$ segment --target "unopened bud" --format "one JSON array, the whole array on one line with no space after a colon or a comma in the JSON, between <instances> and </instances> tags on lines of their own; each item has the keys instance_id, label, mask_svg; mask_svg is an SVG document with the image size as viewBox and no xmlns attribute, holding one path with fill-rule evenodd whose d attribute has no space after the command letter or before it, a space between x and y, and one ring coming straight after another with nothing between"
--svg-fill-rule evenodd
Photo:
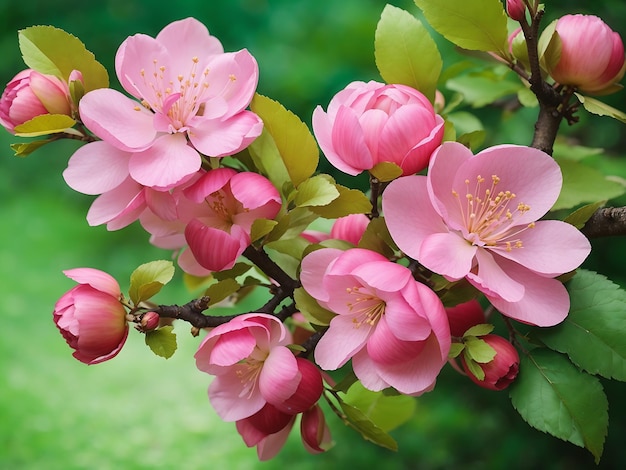
<instances>
[{"instance_id":1,"label":"unopened bud","mask_svg":"<svg viewBox=\"0 0 626 470\"><path fill-rule=\"evenodd\" d=\"M467 330L473 326L485 323L485 316L481 306L477 300L470 300L470 301L451 307L445 309L449 322L451 335L454 337L462 337Z\"/></svg>"},{"instance_id":2,"label":"unopened bud","mask_svg":"<svg viewBox=\"0 0 626 470\"><path fill-rule=\"evenodd\" d=\"M512 19L516 21L521 21L525 17L526 7L523 0L506 0L506 9L508 16Z\"/></svg>"},{"instance_id":3,"label":"unopened bud","mask_svg":"<svg viewBox=\"0 0 626 470\"><path fill-rule=\"evenodd\" d=\"M150 311L143 315L140 321L140 330L145 332L147 331L151 331L157 328L159 325L160 316L156 312Z\"/></svg>"},{"instance_id":4,"label":"unopened bud","mask_svg":"<svg viewBox=\"0 0 626 470\"><path fill-rule=\"evenodd\" d=\"M303 358L297 357L298 369L301 375L301 379L295 392L291 397L279 404L275 404L276 408L283 412L294 415L303 412L307 410L317 403L323 391L323 383L321 373L317 367L311 362Z\"/></svg>"},{"instance_id":5,"label":"unopened bud","mask_svg":"<svg viewBox=\"0 0 626 470\"><path fill-rule=\"evenodd\" d=\"M496 353L493 359L487 363L480 363L474 362L484 373L484 377L481 381L470 369L464 356L461 357L464 371L473 382L482 387L492 390L502 390L506 388L511 384L518 374L520 361L518 352L510 342L500 336L489 334L479 338L484 341L495 350Z\"/></svg>"}]
</instances>

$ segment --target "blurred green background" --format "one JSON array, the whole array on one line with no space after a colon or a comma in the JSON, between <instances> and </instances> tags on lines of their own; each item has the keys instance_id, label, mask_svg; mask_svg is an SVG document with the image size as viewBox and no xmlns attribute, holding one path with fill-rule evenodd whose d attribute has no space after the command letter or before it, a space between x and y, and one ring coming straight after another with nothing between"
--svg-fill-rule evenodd
<instances>
[{"instance_id":1,"label":"blurred green background","mask_svg":"<svg viewBox=\"0 0 626 470\"><path fill-rule=\"evenodd\" d=\"M147 235L136 225L118 232L88 227L84 218L92 198L71 191L60 177L75 144L55 143L25 159L15 158L8 144L18 140L3 131L0 136L0 202L2 222L0 233L0 377L0 469L142 469L355 468L376 467L381 469L510 468L574 469L595 467L590 453L529 428L510 406L507 394L481 390L446 367L435 392L419 398L415 418L393 433L400 445L399 453L388 452L368 443L327 413L336 447L325 455L311 456L303 450L296 430L280 455L270 463L257 463L255 450L245 448L233 424L222 423L210 407L206 394L209 377L196 370L191 357L199 341L191 337L184 325L178 325L179 352L167 361L153 355L134 331L117 359L90 368L76 361L50 319L54 302L74 284L63 276L60 270L82 266L96 267L114 275L126 290L129 273L139 264L170 255L147 244ZM259 92L280 101L308 123L315 105L326 106L332 95L353 80L379 79L372 57L375 26L386 2L379 0L199 0L120 0L81 2L65 0L33 0L26 2L0 0L0 83L5 84L23 67L17 43L17 30L36 24L51 24L78 36L111 73L115 50L127 36L139 32L154 35L167 23L190 15L200 19L229 51L247 47L260 64ZM581 114L581 124L563 131L588 146L605 146L614 157L607 165L612 172L625 178L626 135L622 123ZM604 381L611 406L609 434L600 468L622 468L626 458L623 442L626 431L625 385ZM505 142L529 143L534 110L510 117L492 110L478 112L490 132L486 145ZM568 11L598 14L625 37L626 3L622 1L552 0L548 2L548 21ZM624 241L620 239L594 240L594 255L585 265L626 286ZM164 303L184 303L189 297L180 282L174 282L161 293ZM417 13L412 0L387 2ZM624 110L623 92L605 100Z\"/></svg>"}]
</instances>

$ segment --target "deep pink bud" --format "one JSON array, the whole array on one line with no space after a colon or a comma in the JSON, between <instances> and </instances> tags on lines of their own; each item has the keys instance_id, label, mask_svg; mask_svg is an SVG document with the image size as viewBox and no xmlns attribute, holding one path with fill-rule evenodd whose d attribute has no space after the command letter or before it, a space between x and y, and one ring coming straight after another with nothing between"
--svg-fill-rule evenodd
<instances>
[{"instance_id":1,"label":"deep pink bud","mask_svg":"<svg viewBox=\"0 0 626 470\"><path fill-rule=\"evenodd\" d=\"M292 415L285 413L268 403L266 403L262 409L250 417L246 418L247 422L260 432L266 435L275 434L284 428L292 420Z\"/></svg>"},{"instance_id":2,"label":"deep pink bud","mask_svg":"<svg viewBox=\"0 0 626 470\"><path fill-rule=\"evenodd\" d=\"M466 363L464 355L460 356L464 370L470 379L479 386L492 390L502 390L506 388L511 384L518 374L520 361L518 353L512 344L505 339L496 335L491 334L479 337L496 350L496 354L492 361L484 364L476 363L483 371L485 375L484 379L480 380L471 372Z\"/></svg>"},{"instance_id":3,"label":"deep pink bud","mask_svg":"<svg viewBox=\"0 0 626 470\"><path fill-rule=\"evenodd\" d=\"M150 311L145 313L142 317L140 321L140 330L145 332L146 331L151 331L155 329L159 326L160 320L160 316L156 312Z\"/></svg>"},{"instance_id":4,"label":"deep pink bud","mask_svg":"<svg viewBox=\"0 0 626 470\"><path fill-rule=\"evenodd\" d=\"M467 330L473 326L480 324L485 323L485 317L484 312L480 304L477 300L474 299L467 302L451 307L445 309L450 326L451 335L455 337L462 337Z\"/></svg>"},{"instance_id":5,"label":"deep pink bud","mask_svg":"<svg viewBox=\"0 0 626 470\"><path fill-rule=\"evenodd\" d=\"M126 318L126 310L120 301L121 293L118 283L108 274L95 269L85 268L64 271L65 275L79 283L79 284L63 295L57 302L54 309L54 322L70 347L75 349L73 356L80 361L87 364L96 364L112 358L119 353L126 340L128 332L128 326Z\"/></svg>"},{"instance_id":6,"label":"deep pink bud","mask_svg":"<svg viewBox=\"0 0 626 470\"><path fill-rule=\"evenodd\" d=\"M301 423L301 436L303 444L309 453L315 454L323 452L326 450L331 441L330 433L326 423L322 409L317 405L302 413Z\"/></svg>"},{"instance_id":7,"label":"deep pink bud","mask_svg":"<svg viewBox=\"0 0 626 470\"><path fill-rule=\"evenodd\" d=\"M0 124L10 132L15 134L15 127L40 115L47 114L71 114L71 103L68 85L55 76L42 74L31 69L27 69L17 74L7 85L0 99Z\"/></svg>"},{"instance_id":8,"label":"deep pink bud","mask_svg":"<svg viewBox=\"0 0 626 470\"><path fill-rule=\"evenodd\" d=\"M525 16L526 9L526 5L524 4L523 0L506 0L506 9L508 16L512 19L516 21L521 21Z\"/></svg>"},{"instance_id":9,"label":"deep pink bud","mask_svg":"<svg viewBox=\"0 0 626 470\"><path fill-rule=\"evenodd\" d=\"M623 78L626 67L623 42L619 34L615 32L601 19L594 15L564 15L556 22L556 29L561 42L561 52L559 61L548 70L553 79L560 84L574 86L587 93L594 94L605 94L617 91L614 86Z\"/></svg>"},{"instance_id":10,"label":"deep pink bud","mask_svg":"<svg viewBox=\"0 0 626 470\"><path fill-rule=\"evenodd\" d=\"M275 405L279 411L293 415L303 412L315 405L321 396L323 389L323 383L321 374L318 368L311 362L303 358L296 357L298 368L301 375L301 379L297 388L293 395L289 398L281 403Z\"/></svg>"}]
</instances>

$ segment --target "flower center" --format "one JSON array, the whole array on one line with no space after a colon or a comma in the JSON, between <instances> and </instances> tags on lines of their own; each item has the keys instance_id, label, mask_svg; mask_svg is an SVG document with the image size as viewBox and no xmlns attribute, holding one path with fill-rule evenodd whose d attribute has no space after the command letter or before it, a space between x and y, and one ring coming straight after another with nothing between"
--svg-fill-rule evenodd
<instances>
[{"instance_id":1,"label":"flower center","mask_svg":"<svg viewBox=\"0 0 626 470\"><path fill-rule=\"evenodd\" d=\"M355 328L359 328L364 324L371 326L375 326L385 312L386 305L384 301L366 291L362 291L360 287L346 288L348 294L355 296L354 301L347 302L348 310L354 314L352 321Z\"/></svg>"},{"instance_id":2,"label":"flower center","mask_svg":"<svg viewBox=\"0 0 626 470\"><path fill-rule=\"evenodd\" d=\"M209 87L207 77L210 69L198 70L199 59L193 56L189 69L177 74L169 73L165 65L160 65L157 59L153 59L153 69L151 73L142 69L140 73L144 81L145 89L151 91L151 96L143 96L143 104L150 109L168 116L173 131L184 131L189 119L203 112L204 96Z\"/></svg>"},{"instance_id":3,"label":"flower center","mask_svg":"<svg viewBox=\"0 0 626 470\"><path fill-rule=\"evenodd\" d=\"M476 246L501 247L510 252L514 248L522 248L523 244L518 235L525 230L535 226L534 222L520 226L518 218L530 210L530 206L522 202L515 204L516 194L506 190L499 190L500 178L496 175L491 175L491 184L488 188L484 186L485 178L478 175L473 189L469 179L465 180L466 191L464 204L457 190L452 190L452 194L458 200L463 222L466 232L465 239Z\"/></svg>"}]
</instances>

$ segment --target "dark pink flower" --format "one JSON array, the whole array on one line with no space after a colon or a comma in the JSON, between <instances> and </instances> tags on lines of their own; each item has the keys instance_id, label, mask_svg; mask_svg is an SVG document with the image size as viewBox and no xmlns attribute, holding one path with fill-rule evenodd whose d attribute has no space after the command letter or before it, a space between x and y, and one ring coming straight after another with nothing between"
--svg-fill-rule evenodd
<instances>
[{"instance_id":1,"label":"dark pink flower","mask_svg":"<svg viewBox=\"0 0 626 470\"><path fill-rule=\"evenodd\" d=\"M482 387L492 390L502 390L508 387L514 380L517 376L519 369L519 355L517 351L509 341L497 335L490 334L479 337L495 350L496 354L494 358L488 363L484 363L473 362L484 372L484 377L482 380L474 375L468 366L464 355L460 355L464 371L473 382Z\"/></svg>"},{"instance_id":2,"label":"dark pink flower","mask_svg":"<svg viewBox=\"0 0 626 470\"><path fill-rule=\"evenodd\" d=\"M483 309L478 301L474 299L460 304L453 307L449 307L445 308L449 323L451 336L461 338L467 330L473 326L485 323L486 319Z\"/></svg>"},{"instance_id":3,"label":"dark pink flower","mask_svg":"<svg viewBox=\"0 0 626 470\"><path fill-rule=\"evenodd\" d=\"M112 358L119 353L127 338L128 328L125 309L121 303L121 292L117 281L108 274L98 270L89 268L77 268L65 271L65 275L79 283L79 284L63 295L56 303L53 316L56 325L70 347L75 349L73 356L80 361L87 364L96 364Z\"/></svg>"}]
</instances>

